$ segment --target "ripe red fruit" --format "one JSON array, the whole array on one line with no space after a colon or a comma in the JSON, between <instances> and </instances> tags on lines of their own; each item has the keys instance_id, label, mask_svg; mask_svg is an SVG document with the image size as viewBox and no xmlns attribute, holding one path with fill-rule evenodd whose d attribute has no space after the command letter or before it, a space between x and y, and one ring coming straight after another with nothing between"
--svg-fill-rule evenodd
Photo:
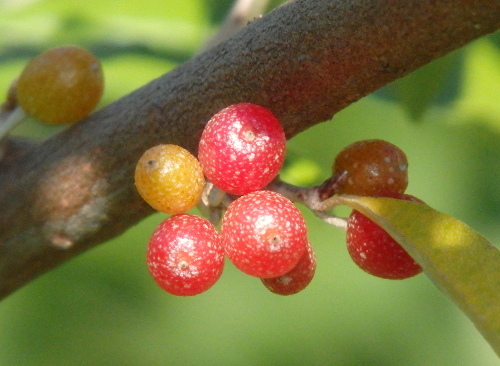
<instances>
[{"instance_id":1,"label":"ripe red fruit","mask_svg":"<svg viewBox=\"0 0 500 366\"><path fill-rule=\"evenodd\" d=\"M262 278L261 280L268 290L274 293L285 296L295 294L306 288L313 279L316 268L316 261L315 254L311 245L308 242L307 249L295 267L288 272L278 277L270 278Z\"/></svg>"},{"instance_id":2,"label":"ripe red fruit","mask_svg":"<svg viewBox=\"0 0 500 366\"><path fill-rule=\"evenodd\" d=\"M296 265L306 249L307 243L307 233L305 221L301 213L292 202L280 194L272 191L255 191L239 198L229 206L222 220L222 227L221 232L223 245L226 253L235 266L245 273L259 278L278 277L289 271Z\"/></svg>"},{"instance_id":3,"label":"ripe red fruit","mask_svg":"<svg viewBox=\"0 0 500 366\"><path fill-rule=\"evenodd\" d=\"M158 285L166 291L176 296L190 296L199 294L209 289L219 278L223 272L224 252L219 235L214 226L207 220L198 216L187 214L178 214L170 217L163 221L152 234L147 249L147 264L151 275Z\"/></svg>"},{"instance_id":4,"label":"ripe red fruit","mask_svg":"<svg viewBox=\"0 0 500 366\"><path fill-rule=\"evenodd\" d=\"M416 275L422 272L422 268L386 231L358 211L353 210L347 221L347 232L346 239L348 252L355 263L366 272L378 277L389 279L405 279ZM412 196L404 194L395 194L391 197L410 201L423 202Z\"/></svg>"},{"instance_id":5,"label":"ripe red fruit","mask_svg":"<svg viewBox=\"0 0 500 366\"><path fill-rule=\"evenodd\" d=\"M262 188L274 179L283 165L285 155L286 139L282 126L273 114L267 109L258 105L246 103L240 103L228 107L215 114L207 124L202 134L199 145L198 157L206 177L216 186L225 192L237 195L243 195Z\"/></svg>"},{"instance_id":6,"label":"ripe red fruit","mask_svg":"<svg viewBox=\"0 0 500 366\"><path fill-rule=\"evenodd\" d=\"M341 177L337 182L336 194L350 194L364 196L381 196L394 193L403 193L407 187L408 183L408 163L407 158L403 151L396 146L384 140L375 139L373 140L365 140L356 142L348 146L337 155L332 168L334 176Z\"/></svg>"}]
</instances>

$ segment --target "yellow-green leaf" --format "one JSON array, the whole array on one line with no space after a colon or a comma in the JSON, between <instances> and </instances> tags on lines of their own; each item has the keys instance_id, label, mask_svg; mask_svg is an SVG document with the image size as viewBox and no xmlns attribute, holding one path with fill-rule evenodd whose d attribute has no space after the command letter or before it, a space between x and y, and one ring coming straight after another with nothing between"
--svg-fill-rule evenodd
<instances>
[{"instance_id":1,"label":"yellow-green leaf","mask_svg":"<svg viewBox=\"0 0 500 366\"><path fill-rule=\"evenodd\" d=\"M338 196L335 200L361 212L386 230L423 268L425 273L441 291L445 293L471 320L496 352L500 356L500 250L481 235L462 222L448 215L442 213L424 204L388 198L378 198L347 196Z\"/></svg>"}]
</instances>

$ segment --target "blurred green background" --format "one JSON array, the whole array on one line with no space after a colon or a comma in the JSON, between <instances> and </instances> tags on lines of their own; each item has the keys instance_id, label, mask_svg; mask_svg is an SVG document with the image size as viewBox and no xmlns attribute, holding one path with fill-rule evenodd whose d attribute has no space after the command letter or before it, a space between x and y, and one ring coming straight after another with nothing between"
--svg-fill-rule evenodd
<instances>
[{"instance_id":1,"label":"blurred green background","mask_svg":"<svg viewBox=\"0 0 500 366\"><path fill-rule=\"evenodd\" d=\"M228 262L221 280L209 291L193 298L178 298L162 292L149 277L145 263L145 248L150 234L165 215L153 215L119 237L84 254L40 278L0 303L0 365L347 365L438 365L443 366L498 365L498 359L467 318L422 275L402 282L373 278L356 267L347 255L343 232L324 224L305 211L318 262L316 277L306 291L286 298L269 293L258 280L240 273ZM381 137L403 148L410 160L410 192L434 207L464 221L498 245L500 241L500 53L498 37L492 36L479 40L338 112L331 122L320 124L289 141L288 157L282 176L292 183L310 185L319 183L329 175L331 162L338 151L355 140ZM5 93L28 59L49 47L75 43L89 48L102 60L107 84L103 105L115 100L188 59L213 32L230 5L230 1L206 0L110 0L0 0L0 93ZM13 133L41 139L59 130L27 119Z\"/></svg>"}]
</instances>

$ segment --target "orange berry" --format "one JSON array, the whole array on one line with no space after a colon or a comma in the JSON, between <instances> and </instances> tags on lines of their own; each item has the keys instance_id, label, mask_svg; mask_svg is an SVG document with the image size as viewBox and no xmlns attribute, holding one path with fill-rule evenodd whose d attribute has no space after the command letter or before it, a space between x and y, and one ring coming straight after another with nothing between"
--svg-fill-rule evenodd
<instances>
[{"instance_id":1,"label":"orange berry","mask_svg":"<svg viewBox=\"0 0 500 366\"><path fill-rule=\"evenodd\" d=\"M135 172L135 184L139 193L146 202L154 208L159 211L170 214L176 214L185 212L196 206L200 199L205 182L201 166L196 158L188 151L180 146L168 144L164 144L153 147L146 151L138 161Z\"/></svg>"},{"instance_id":2,"label":"orange berry","mask_svg":"<svg viewBox=\"0 0 500 366\"><path fill-rule=\"evenodd\" d=\"M95 108L101 98L103 92L104 82L101 64L90 52L83 48L74 46L68 46L50 49L31 60L21 74L17 83L17 102L25 112L42 121L51 124L58 124L75 122L84 118Z\"/></svg>"}]
</instances>

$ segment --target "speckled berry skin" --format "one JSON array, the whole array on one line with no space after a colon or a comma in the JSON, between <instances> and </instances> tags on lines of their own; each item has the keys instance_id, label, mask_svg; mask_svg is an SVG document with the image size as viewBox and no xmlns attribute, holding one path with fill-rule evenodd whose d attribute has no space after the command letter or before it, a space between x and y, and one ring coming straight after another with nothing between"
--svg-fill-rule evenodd
<instances>
[{"instance_id":1,"label":"speckled berry skin","mask_svg":"<svg viewBox=\"0 0 500 366\"><path fill-rule=\"evenodd\" d=\"M312 280L314 276L316 268L316 258L312 246L308 243L307 249L298 262L290 271L278 277L270 278L262 278L261 280L268 290L276 294L286 296L298 293L307 287Z\"/></svg>"},{"instance_id":2,"label":"speckled berry skin","mask_svg":"<svg viewBox=\"0 0 500 366\"><path fill-rule=\"evenodd\" d=\"M301 213L292 202L280 194L272 191L255 191L239 198L229 206L222 220L221 235L226 254L236 267L245 273L259 278L278 277L291 270L299 261L307 247L307 233L305 221Z\"/></svg>"},{"instance_id":3,"label":"speckled berry skin","mask_svg":"<svg viewBox=\"0 0 500 366\"><path fill-rule=\"evenodd\" d=\"M355 263L363 270L368 273L381 278L390 279L405 279L416 275L422 272L421 266L413 260L400 244L395 241L389 234L376 224L358 211L353 210L348 219L346 239L348 252ZM418 202L423 202L412 196L404 194L395 194L391 196L395 198Z\"/></svg>"},{"instance_id":4,"label":"speckled berry skin","mask_svg":"<svg viewBox=\"0 0 500 366\"><path fill-rule=\"evenodd\" d=\"M195 156L185 149L176 145L165 144L158 145L147 150L138 161L135 172L135 184L139 193L147 203L157 210L169 214L177 214L185 212L196 206L200 199L205 182L201 166Z\"/></svg>"},{"instance_id":5,"label":"speckled berry skin","mask_svg":"<svg viewBox=\"0 0 500 366\"><path fill-rule=\"evenodd\" d=\"M152 277L161 288L174 295L181 296L193 296L201 293L213 286L222 274L224 262L224 252L220 239L220 235L209 221L201 217L188 214L182 214L169 217L158 226L150 238L147 250L147 266Z\"/></svg>"},{"instance_id":6,"label":"speckled berry skin","mask_svg":"<svg viewBox=\"0 0 500 366\"><path fill-rule=\"evenodd\" d=\"M378 139L366 140L356 142L348 146L337 155L332 168L333 174L339 177L344 174L338 182L338 187L335 193L340 194L350 194L364 196L381 196L393 193L403 193L406 189L408 185L408 163L407 158L403 151L396 146L386 141Z\"/></svg>"},{"instance_id":7,"label":"speckled berry skin","mask_svg":"<svg viewBox=\"0 0 500 366\"><path fill-rule=\"evenodd\" d=\"M275 178L282 166L285 158L286 140L282 126L273 114L267 109L258 105L247 103L240 103L228 107L215 114L207 124L202 134L199 144L198 157L208 180L225 192L236 195L243 195L262 188Z\"/></svg>"}]
</instances>

